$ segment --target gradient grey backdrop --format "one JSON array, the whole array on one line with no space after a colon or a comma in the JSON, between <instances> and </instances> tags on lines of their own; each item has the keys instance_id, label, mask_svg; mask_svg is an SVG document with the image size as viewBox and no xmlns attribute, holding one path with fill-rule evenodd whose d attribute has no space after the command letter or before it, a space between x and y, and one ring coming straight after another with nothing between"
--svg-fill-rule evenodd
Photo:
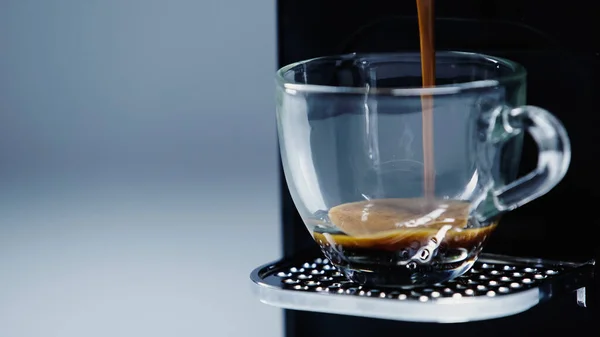
<instances>
[{"instance_id":1,"label":"gradient grey backdrop","mask_svg":"<svg viewBox=\"0 0 600 337\"><path fill-rule=\"evenodd\" d=\"M248 272L257 265L280 256L277 186L277 158L272 75L275 69L275 1L233 0L0 0L0 337L99 336L281 336L281 312L256 301L250 291Z\"/></svg>"}]
</instances>

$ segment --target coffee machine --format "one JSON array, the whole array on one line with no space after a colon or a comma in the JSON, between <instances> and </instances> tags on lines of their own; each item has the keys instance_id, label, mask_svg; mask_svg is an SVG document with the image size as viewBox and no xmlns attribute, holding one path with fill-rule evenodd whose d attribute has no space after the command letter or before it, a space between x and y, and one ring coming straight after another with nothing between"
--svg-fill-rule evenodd
<instances>
[{"instance_id":1,"label":"coffee machine","mask_svg":"<svg viewBox=\"0 0 600 337\"><path fill-rule=\"evenodd\" d=\"M596 36L600 23L589 4L527 0L466 0L462 1L436 1L436 49L470 51L507 58L522 64L528 70L527 103L547 108L564 123L572 142L572 159L570 169L563 181L547 195L506 215L484 250L485 254L467 277L444 287L442 292L422 290L405 292L362 288L347 284L322 257L297 213L282 175L281 182L283 259L257 268L251 276L262 302L285 308L285 337L371 336L424 335L442 334L466 336L538 336L554 332L597 333L598 326L594 319L600 318L597 268L600 246L594 233L598 224L594 214L594 200L600 200L600 183L593 159L598 155L595 130L600 121L594 99L598 91L596 81L600 63L600 41ZM278 54L279 66L314 57L353 52L419 51L419 35L415 1L297 0L278 0ZM537 158L535 144L526 139L521 162L521 170L524 174L534 168Z\"/></svg>"}]
</instances>

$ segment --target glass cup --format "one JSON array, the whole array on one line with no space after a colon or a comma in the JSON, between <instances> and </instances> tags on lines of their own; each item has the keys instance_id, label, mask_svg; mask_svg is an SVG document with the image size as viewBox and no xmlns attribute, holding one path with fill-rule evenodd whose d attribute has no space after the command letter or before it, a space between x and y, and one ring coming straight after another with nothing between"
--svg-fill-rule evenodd
<instances>
[{"instance_id":1,"label":"glass cup","mask_svg":"<svg viewBox=\"0 0 600 337\"><path fill-rule=\"evenodd\" d=\"M288 65L277 72L277 123L282 163L290 193L306 226L325 255L349 280L365 285L384 287L406 287L436 284L461 276L473 265L486 240L498 224L499 216L545 194L563 178L568 169L571 154L569 138L562 124L549 112L538 107L524 105L526 93L526 70L512 61L479 54L460 52L438 52L436 56L436 87L422 89L420 53L368 54L351 54L318 58ZM525 131L536 141L539 151L537 169L524 176L517 176Z\"/></svg>"}]
</instances>

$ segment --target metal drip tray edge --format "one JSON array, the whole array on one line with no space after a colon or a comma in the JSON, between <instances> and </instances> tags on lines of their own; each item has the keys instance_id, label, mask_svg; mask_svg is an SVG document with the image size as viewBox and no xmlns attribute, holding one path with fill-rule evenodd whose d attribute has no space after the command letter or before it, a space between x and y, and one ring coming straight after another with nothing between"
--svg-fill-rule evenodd
<instances>
[{"instance_id":1,"label":"metal drip tray edge","mask_svg":"<svg viewBox=\"0 0 600 337\"><path fill-rule=\"evenodd\" d=\"M498 318L518 314L554 297L581 289L592 283L594 262L579 263L523 258L483 253L472 269L464 275L452 281L426 288L402 289L379 289L361 286L349 281L330 264L328 260L317 254L310 253L270 263L254 269L251 275L254 292L262 303L288 309L416 322L457 323Z\"/></svg>"}]
</instances>

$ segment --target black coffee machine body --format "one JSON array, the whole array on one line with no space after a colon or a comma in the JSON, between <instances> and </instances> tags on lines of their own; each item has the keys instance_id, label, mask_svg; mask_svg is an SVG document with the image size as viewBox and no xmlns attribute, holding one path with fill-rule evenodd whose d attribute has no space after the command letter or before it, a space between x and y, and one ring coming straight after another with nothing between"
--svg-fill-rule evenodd
<instances>
[{"instance_id":1,"label":"black coffee machine body","mask_svg":"<svg viewBox=\"0 0 600 337\"><path fill-rule=\"evenodd\" d=\"M555 261L592 261L598 258L599 243L594 233L600 224L595 215L595 201L600 200L600 181L595 160L598 156L597 140L600 123L595 97L599 94L596 83L600 61L600 39L597 34L600 23L592 3L503 0L484 0L444 1L438 0L435 5L436 49L470 51L511 59L524 65L528 72L527 103L544 107L557 116L568 130L572 143L572 160L568 174L558 186L545 196L505 216L484 252L549 259ZM420 50L415 0L377 0L367 1L345 0L278 0L278 24L279 66L314 57L353 52L391 52ZM570 275L561 283L568 292L518 314L491 319L450 324L424 323L378 318L352 313L344 315L310 311L285 309L285 337L371 336L386 337L400 334L428 336L438 334L469 336L536 336L554 332L597 333L600 326L593 318L600 318L597 308L593 267L582 274ZM285 258L291 259L317 248L297 213L282 176L281 182L283 247ZM522 172L529 172L536 164L537 150L532 141L526 141L521 163ZM575 291L581 284L568 286L574 280L576 284L586 278L587 292Z\"/></svg>"}]
</instances>

